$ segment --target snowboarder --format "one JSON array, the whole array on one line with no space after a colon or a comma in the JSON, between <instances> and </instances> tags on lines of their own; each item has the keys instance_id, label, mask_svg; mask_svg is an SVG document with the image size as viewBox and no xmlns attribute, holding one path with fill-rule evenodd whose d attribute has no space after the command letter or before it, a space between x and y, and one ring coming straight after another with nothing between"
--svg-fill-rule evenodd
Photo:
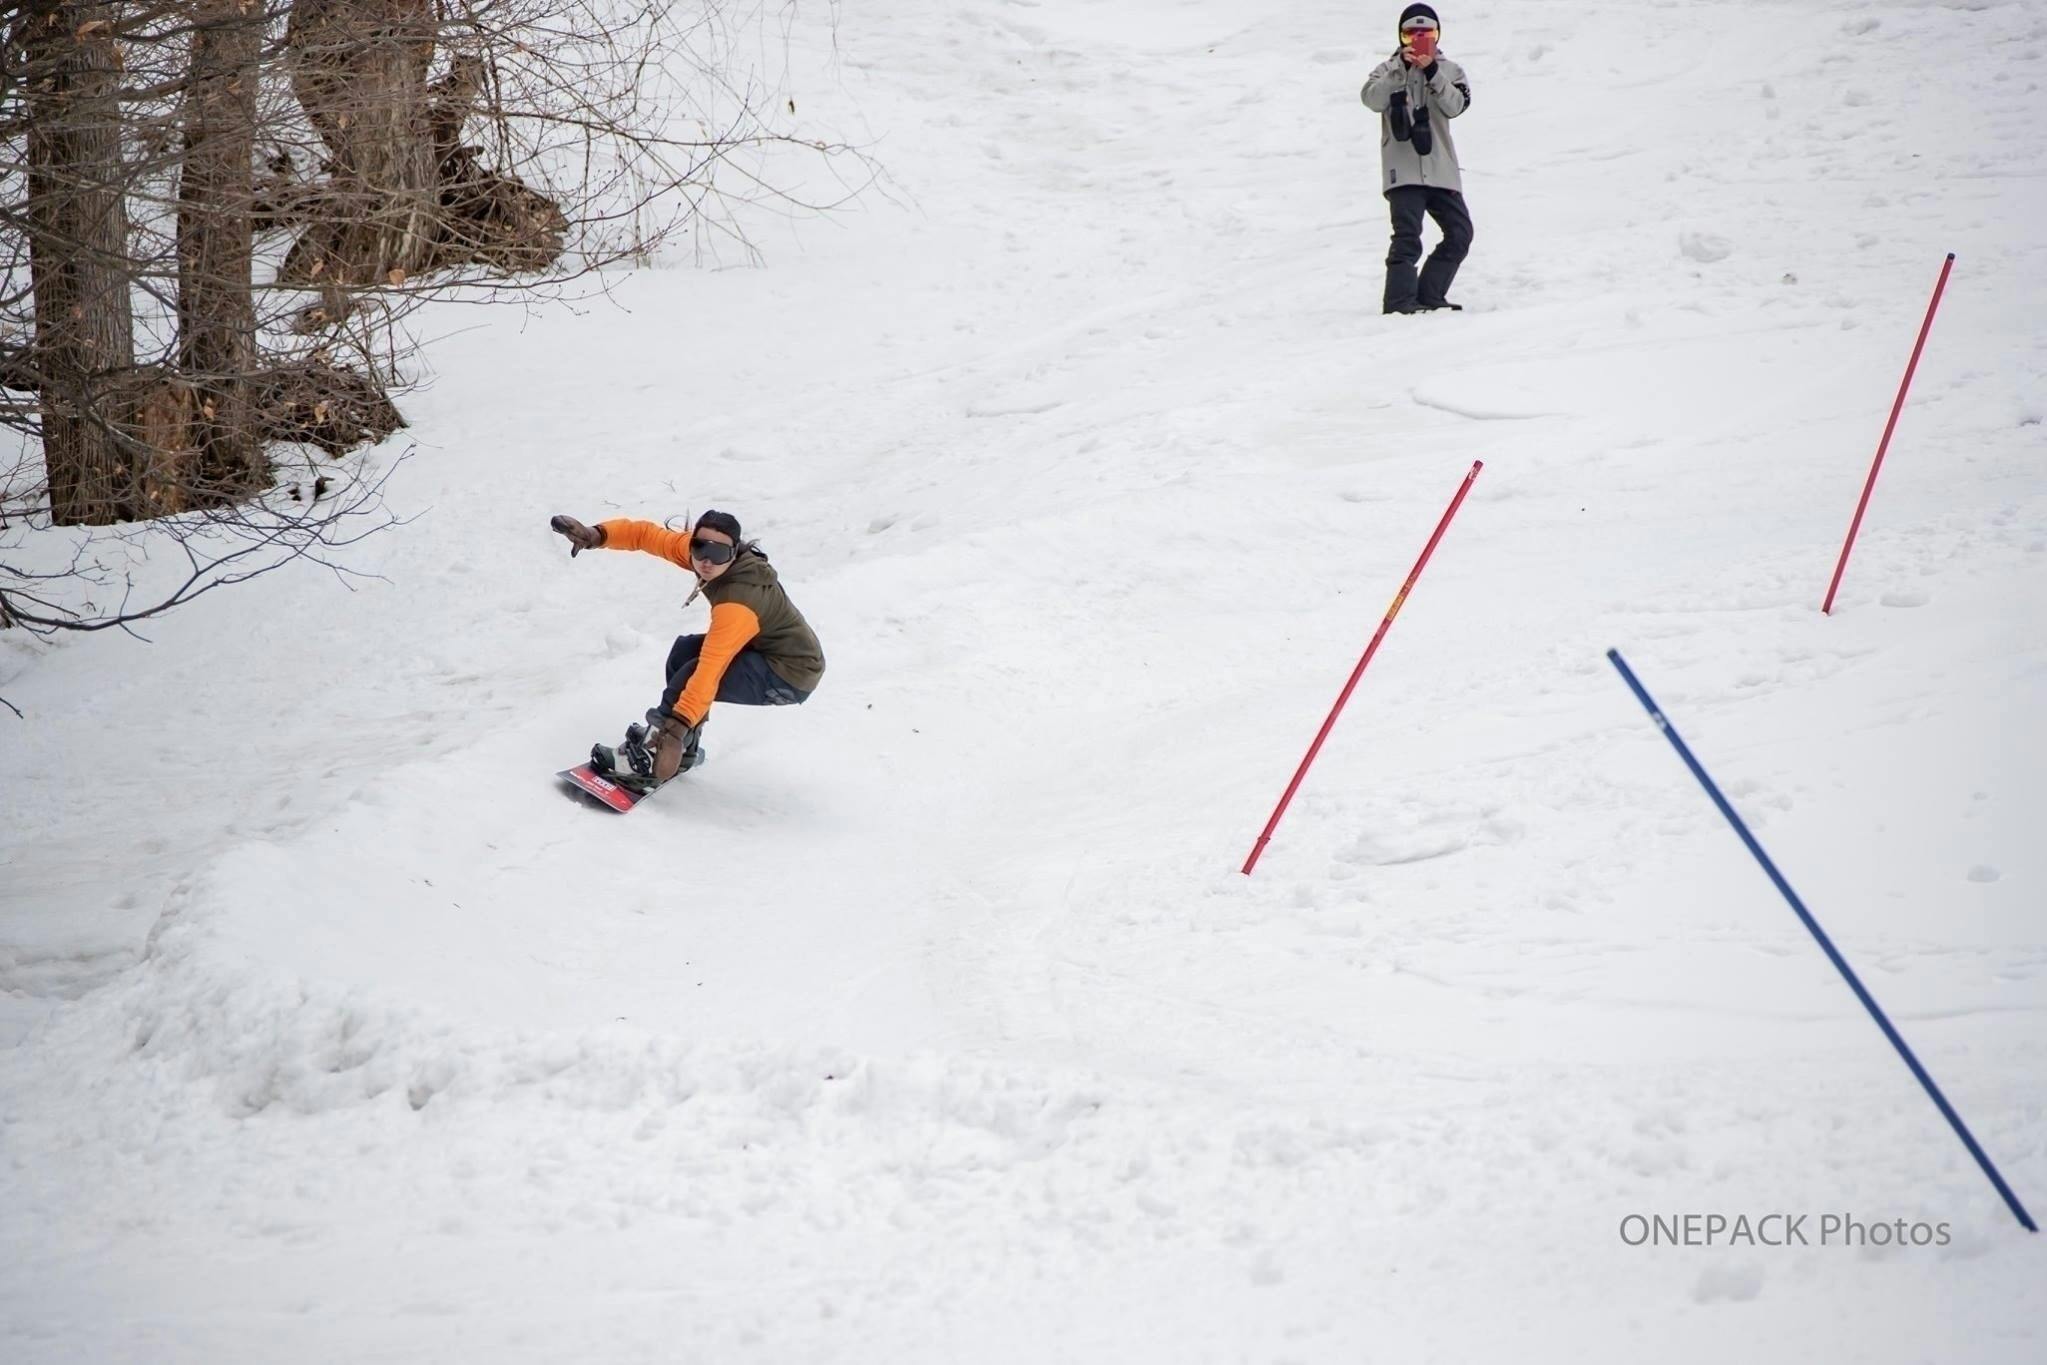
<instances>
[{"instance_id":1,"label":"snowboarder","mask_svg":"<svg viewBox=\"0 0 2047 1365\"><path fill-rule=\"evenodd\" d=\"M700 732L714 700L744 705L788 705L806 702L822 678L826 664L816 635L781 587L777 573L757 544L743 539L740 522L729 513L706 510L686 533L644 520L612 519L591 527L569 516L554 516L549 525L570 541L572 558L585 549L640 550L692 571L698 584L684 605L701 593L711 604L709 633L678 636L666 660L666 686L658 706L648 710L646 726L632 725L620 747L595 746L591 766L598 771L658 784L694 767L701 757Z\"/></svg>"},{"instance_id":2,"label":"snowboarder","mask_svg":"<svg viewBox=\"0 0 2047 1365\"><path fill-rule=\"evenodd\" d=\"M1461 175L1448 121L1467 111L1472 96L1463 68L1436 51L1441 25L1429 4L1407 4L1398 22L1399 50L1372 72L1361 91L1362 103L1382 116L1382 175L1393 222L1382 308L1387 314L1460 308L1447 300L1448 290L1473 238L1473 227L1461 191ZM1443 237L1421 269L1423 213L1436 221Z\"/></svg>"}]
</instances>

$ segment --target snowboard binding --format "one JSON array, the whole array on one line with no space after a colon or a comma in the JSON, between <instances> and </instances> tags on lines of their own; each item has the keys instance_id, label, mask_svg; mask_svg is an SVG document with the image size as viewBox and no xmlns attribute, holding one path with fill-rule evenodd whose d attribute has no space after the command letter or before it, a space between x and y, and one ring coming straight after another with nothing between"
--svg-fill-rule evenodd
<instances>
[{"instance_id":1,"label":"snowboard binding","mask_svg":"<svg viewBox=\"0 0 2047 1365\"><path fill-rule=\"evenodd\" d=\"M637 794L644 795L664 784L655 777L653 751L648 741L652 732L649 724L635 722L628 726L623 741L615 746L597 743L592 748L588 765L593 773ZM691 747L684 755L677 777L701 765L708 752L699 744ZM649 711L649 717L658 720L660 712Z\"/></svg>"},{"instance_id":2,"label":"snowboard binding","mask_svg":"<svg viewBox=\"0 0 2047 1365\"><path fill-rule=\"evenodd\" d=\"M599 743L592 746L589 765L593 772L631 790L644 793L659 785L655 780L653 756L646 743L648 728L645 724L635 723L628 726L623 742L615 747Z\"/></svg>"}]
</instances>

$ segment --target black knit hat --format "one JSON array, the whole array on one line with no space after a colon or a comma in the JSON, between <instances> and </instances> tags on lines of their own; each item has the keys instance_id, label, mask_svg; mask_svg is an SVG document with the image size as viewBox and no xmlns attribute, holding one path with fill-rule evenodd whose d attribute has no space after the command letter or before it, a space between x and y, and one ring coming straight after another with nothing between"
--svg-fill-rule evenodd
<instances>
[{"instance_id":1,"label":"black knit hat","mask_svg":"<svg viewBox=\"0 0 2047 1365\"><path fill-rule=\"evenodd\" d=\"M1415 3L1407 6L1401 13L1397 28L1404 29L1409 20L1417 17L1426 18L1440 27L1440 20L1434 9L1429 4Z\"/></svg>"},{"instance_id":2,"label":"black knit hat","mask_svg":"<svg viewBox=\"0 0 2047 1365\"><path fill-rule=\"evenodd\" d=\"M693 529L710 529L728 536L735 545L741 544L743 540L740 521L731 514L714 510L707 510L696 519Z\"/></svg>"}]
</instances>

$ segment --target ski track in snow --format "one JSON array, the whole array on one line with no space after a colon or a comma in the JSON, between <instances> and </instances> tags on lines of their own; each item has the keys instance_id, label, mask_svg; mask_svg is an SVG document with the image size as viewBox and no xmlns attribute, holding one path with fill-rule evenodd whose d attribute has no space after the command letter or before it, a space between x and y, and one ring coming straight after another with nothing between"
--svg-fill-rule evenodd
<instances>
[{"instance_id":1,"label":"ski track in snow","mask_svg":"<svg viewBox=\"0 0 2047 1365\"><path fill-rule=\"evenodd\" d=\"M2047 498L2041 470L2047 4L1473 6L1444 16L1478 98L1457 130L1478 235L1453 318L1376 315L1385 225L1361 83L1398 11L1216 0L914 2L792 20L790 88L817 129L873 143L895 183L830 224L759 222L767 269L658 268L615 281L616 303L476 326L436 344L391 497L415 522L363 546L361 585L282 573L189 606L134 641L0 642L5 818L0 824L0 1355L11 1360L1417 1360L2038 1360L2043 1262L1601 656L1618 644L2038 1215L2047 1212L2047 940L2042 931ZM648 704L688 583L648 557L563 555L546 516L675 515L710 504L739 512L824 638L831 672L803 709L715 714L709 767L624 819L569 803L547 776ZM1624 1214L1845 1212L1951 1224L1942 1248L1627 1248ZM1470 461L1487 466L1252 879L1234 869ZM1959 261L1832 619L1816 608L1943 252ZM1930 53L1963 42L1966 80Z\"/></svg>"}]
</instances>

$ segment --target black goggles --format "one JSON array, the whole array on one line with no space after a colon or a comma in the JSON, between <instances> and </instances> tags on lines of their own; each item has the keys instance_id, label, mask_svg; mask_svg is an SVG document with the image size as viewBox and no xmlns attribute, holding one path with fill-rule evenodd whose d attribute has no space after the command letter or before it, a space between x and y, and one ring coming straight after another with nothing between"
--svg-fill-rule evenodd
<instances>
[{"instance_id":1,"label":"black goggles","mask_svg":"<svg viewBox=\"0 0 2047 1365\"><path fill-rule=\"evenodd\" d=\"M690 543L690 551L692 559L714 564L726 564L734 558L737 547L730 543L702 538L693 538Z\"/></svg>"}]
</instances>

